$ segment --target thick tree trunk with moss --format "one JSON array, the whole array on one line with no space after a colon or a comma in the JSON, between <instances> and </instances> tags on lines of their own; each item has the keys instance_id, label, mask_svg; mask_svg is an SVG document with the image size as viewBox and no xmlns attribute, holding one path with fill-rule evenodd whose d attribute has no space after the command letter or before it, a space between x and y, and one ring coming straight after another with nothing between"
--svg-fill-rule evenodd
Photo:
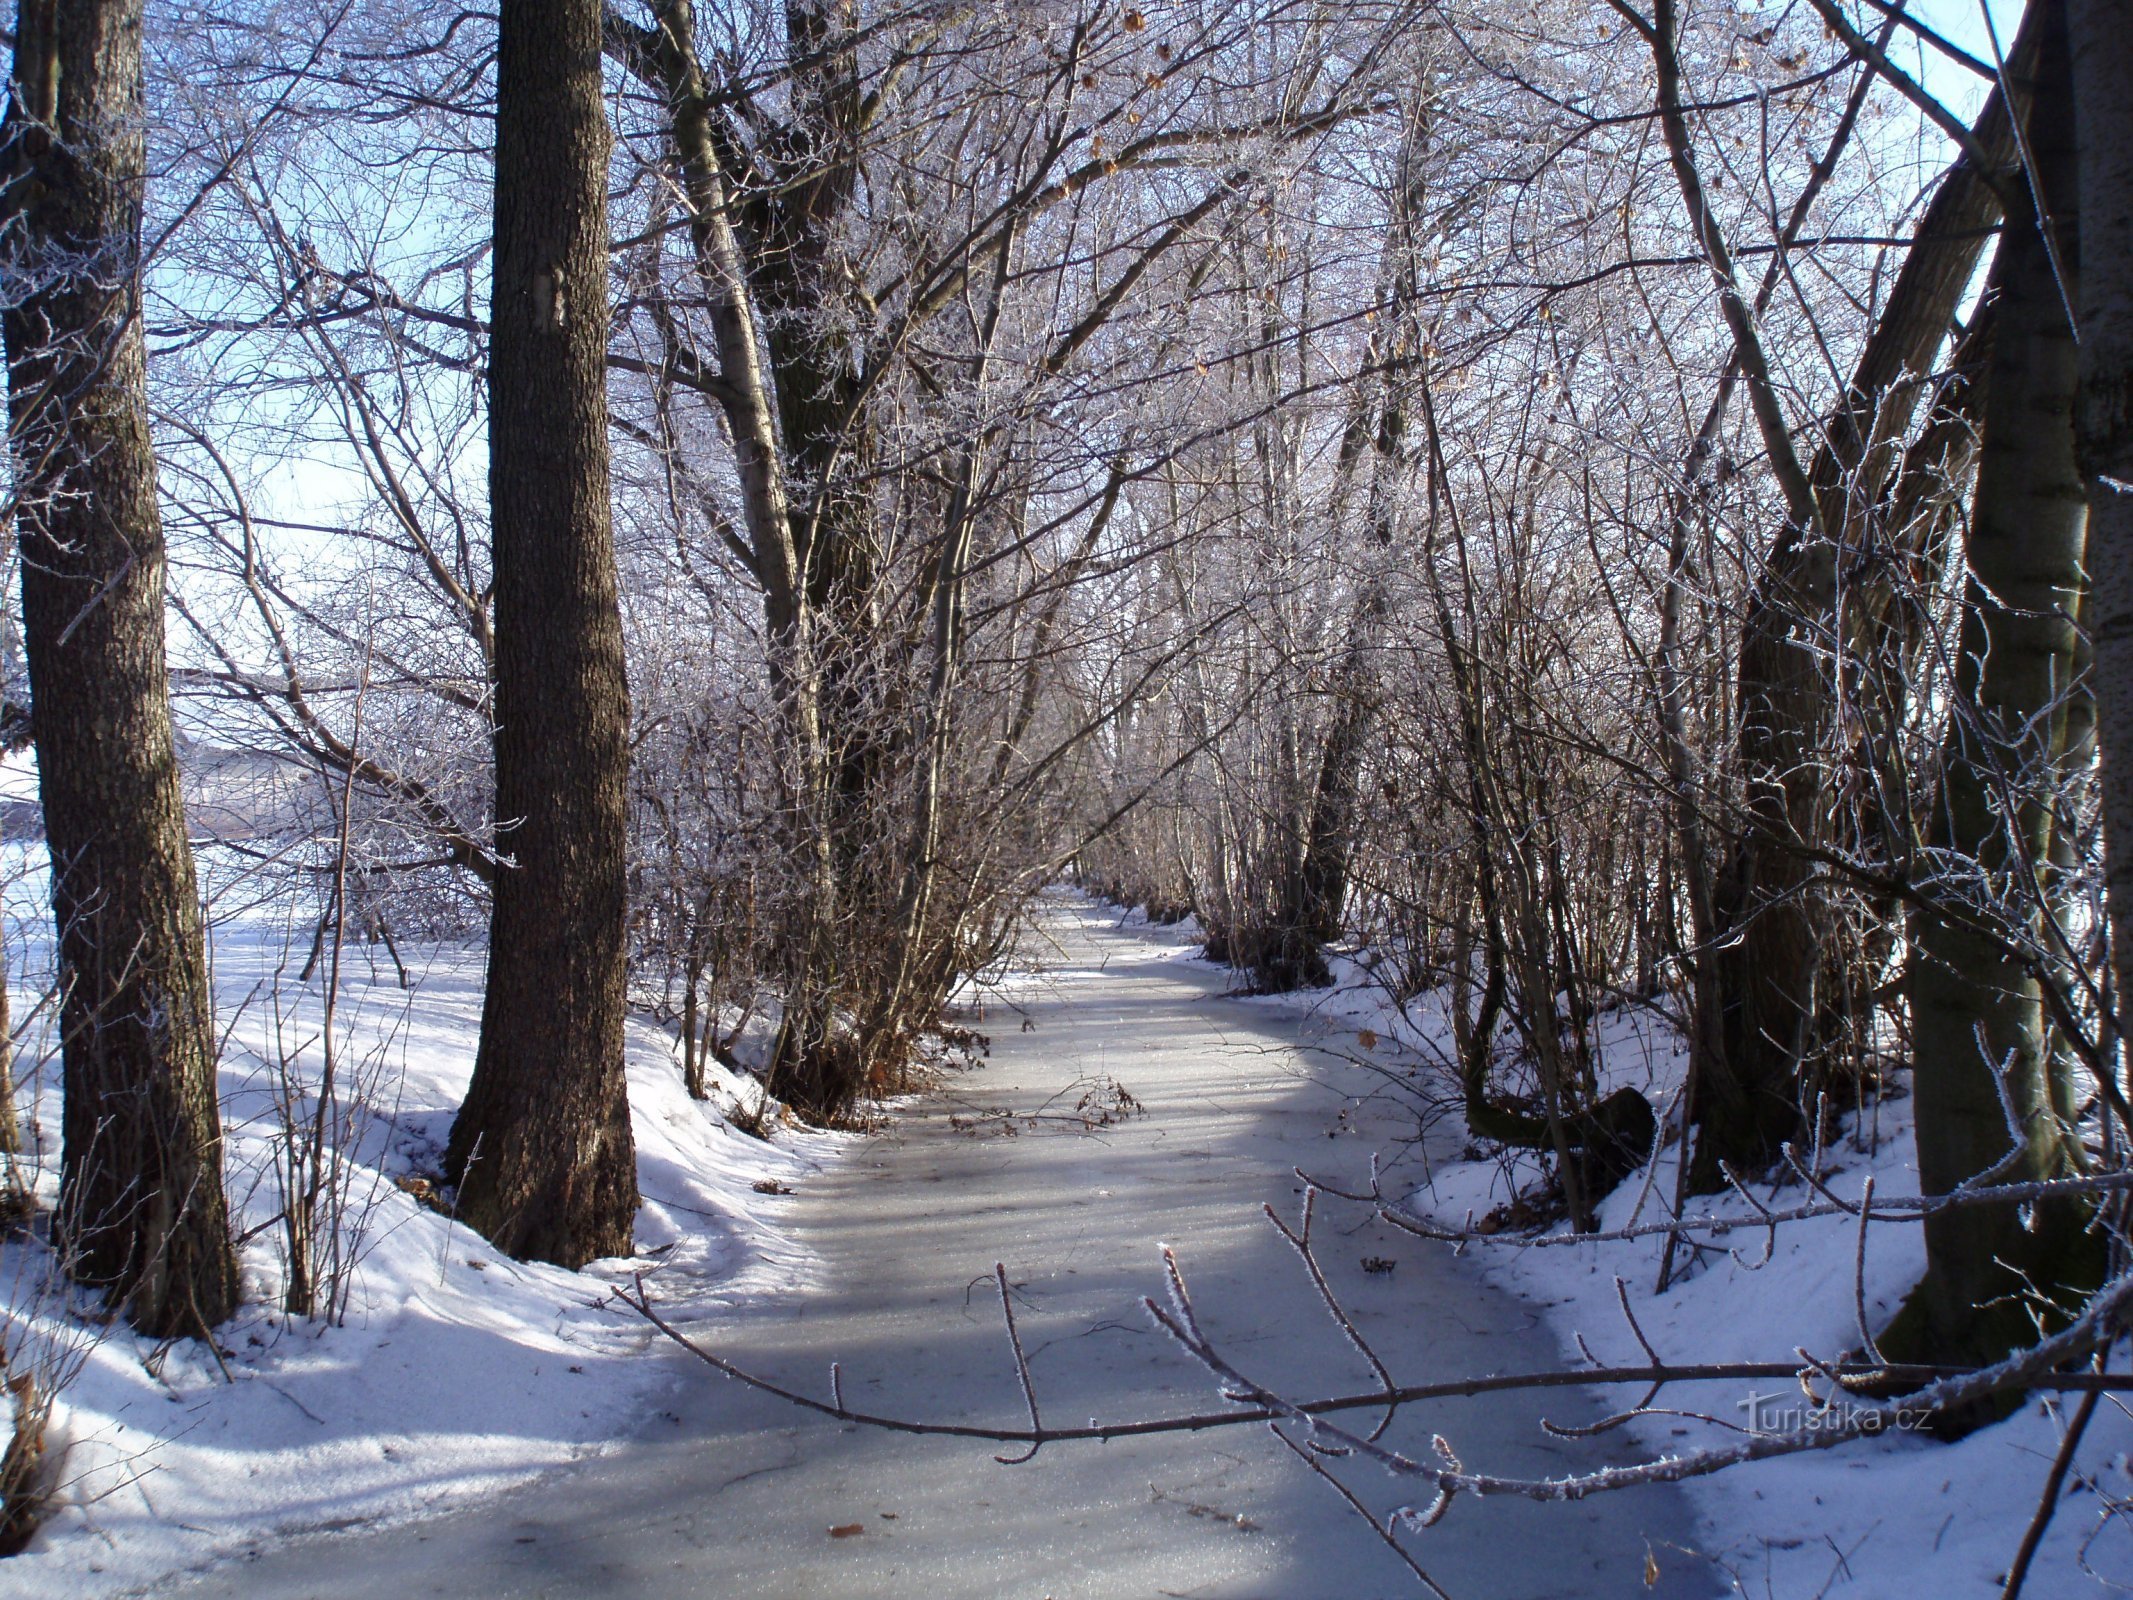
<instances>
[{"instance_id":1,"label":"thick tree trunk with moss","mask_svg":"<svg viewBox=\"0 0 2133 1600\"><path fill-rule=\"evenodd\" d=\"M608 238L605 212L610 138L602 97L600 0L504 0L499 29L495 236L489 400L497 650L496 784L500 850L511 864L496 877L488 977L477 1065L446 1156L461 1215L512 1256L571 1265L629 1251L637 1195L624 1066L628 700L610 517L607 414Z\"/></svg>"},{"instance_id":2,"label":"thick tree trunk with moss","mask_svg":"<svg viewBox=\"0 0 2133 1600\"><path fill-rule=\"evenodd\" d=\"M2058 1114L2051 1026L2039 979L2009 947L2038 946L2052 853L2051 789L2067 763L2085 569L2086 508L2071 428L2079 359L2064 293L2079 283L2073 133L2064 23L2046 4L2039 37L2037 95L2027 129L2046 212L2010 215L1995 264L1996 328L1986 396L1955 682L1929 841L1939 868L1926 890L1936 906L1913 913L1909 971L1919 1167L1926 1193L1944 1193L1984 1172L2015 1181L2065 1176L2075 1165L2074 1133ZM2075 1208L2043 1208L2027 1228L2013 1207L1970 1207L1943 1212L1927 1221L1928 1274L1911 1313L1927 1359L1989 1362L2035 1337L2028 1290L2047 1295L2092 1267Z\"/></svg>"},{"instance_id":3,"label":"thick tree trunk with moss","mask_svg":"<svg viewBox=\"0 0 2133 1600\"><path fill-rule=\"evenodd\" d=\"M22 562L24 634L59 941L64 1105L60 1229L68 1268L78 1280L111 1289L137 1327L155 1336L205 1334L233 1308L238 1290L222 1183L213 1022L202 927L175 756L163 628L166 563L148 418L140 303L140 229L145 174L140 0L26 0L17 13L15 100L8 111L6 143L18 207L9 265L15 284L5 322Z\"/></svg>"}]
</instances>

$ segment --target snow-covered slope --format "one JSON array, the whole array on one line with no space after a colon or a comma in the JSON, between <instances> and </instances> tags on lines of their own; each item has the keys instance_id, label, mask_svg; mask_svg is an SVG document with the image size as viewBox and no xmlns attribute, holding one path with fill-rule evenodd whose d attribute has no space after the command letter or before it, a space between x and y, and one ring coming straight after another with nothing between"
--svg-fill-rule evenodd
<instances>
[{"instance_id":1,"label":"snow-covered slope","mask_svg":"<svg viewBox=\"0 0 2133 1600\"><path fill-rule=\"evenodd\" d=\"M1729 1572L1742 1595L1860 1600L1998 1595L2063 1434L2060 1406L2033 1399L2016 1417L1950 1445L1917 1435L1891 1436L1729 1470L1690 1485L1706 1526L1705 1553ZM1826 1359L1860 1348L1860 1305L1878 1330L1924 1271L1922 1234L1916 1222L1878 1223L1871 1228L1858 1292L1858 1224L1840 1216L1787 1223L1772 1238L1744 1199L1731 1195L1688 1202L1696 1213L1738 1216L1742 1226L1693 1253L1678 1251L1673 1283L1657 1293L1664 1237L1600 1243L1535 1240L1513 1229L1468 1246L1491 1279L1545 1308L1569 1364L1583 1361L1579 1341L1604 1363L1641 1364L1646 1358L1618 1299L1617 1280L1641 1331L1663 1358L1685 1362L1791 1361L1798 1347ZM2024 1593L2039 1600L2122 1592L2133 1580L2133 1414L2107 1398L2092 1421ZM1335 987L1261 1002L1309 1009L1357 1031L1357 1048L1426 1079L1450 1049L1441 993L1395 1006L1359 962L1337 960ZM1844 1118L1842 1135L1824 1148L1821 1173L1833 1192L1855 1202L1871 1176L1879 1199L1918 1193L1909 1104L1899 1081L1888 1097ZM1761 1425L1778 1426L1784 1383L1684 1386L1662 1394L1632 1428L1653 1457L1738 1436L1684 1412L1748 1427L1752 1394L1765 1395ZM1677 1035L1649 1012L1612 1011L1599 1026L1604 1086L1634 1085L1671 1116L1685 1063ZM1439 1163L1410 1199L1415 1209L1450 1227L1481 1220L1539 1175L1530 1158L1488 1158ZM1666 1218L1674 1192L1678 1140L1607 1198L1599 1218L1602 1233ZM1754 1187L1754 1199L1776 1211L1812 1198L1802 1186Z\"/></svg>"},{"instance_id":2,"label":"snow-covered slope","mask_svg":"<svg viewBox=\"0 0 2133 1600\"><path fill-rule=\"evenodd\" d=\"M44 1246L16 1237L0 1248L10 1349L81 1361L52 1418L58 1502L30 1550L0 1564L0 1596L83 1596L149 1588L160 1575L279 1533L397 1520L558 1467L624 1434L670 1366L645 1358L645 1326L606 1303L608 1285L642 1272L677 1309L740 1301L768 1283L805 1279L809 1264L779 1229L776 1190L802 1186L843 1140L780 1126L772 1144L737 1133L720 1113L754 1089L712 1067L712 1101L687 1098L669 1034L633 1019L628 1036L628 1072L643 1198L633 1259L596 1263L582 1272L512 1262L416 1198L441 1149L473 1062L481 1001L482 952L454 944L407 951L415 982L402 992L389 961L350 950L339 1018L342 1070L355 1102L348 1183L355 1264L340 1325L280 1315L279 1083L285 1051L303 1083L317 1081L322 982L296 983L308 941L249 924L216 936L217 989L230 1030L221 1074L232 1206L242 1245L245 1306L218 1334L219 1354L197 1339L160 1348L53 1294ZM58 1094L51 1064L20 1093L36 1154L25 1167L48 1211L57 1189ZM35 998L17 990L17 1017Z\"/></svg>"}]
</instances>

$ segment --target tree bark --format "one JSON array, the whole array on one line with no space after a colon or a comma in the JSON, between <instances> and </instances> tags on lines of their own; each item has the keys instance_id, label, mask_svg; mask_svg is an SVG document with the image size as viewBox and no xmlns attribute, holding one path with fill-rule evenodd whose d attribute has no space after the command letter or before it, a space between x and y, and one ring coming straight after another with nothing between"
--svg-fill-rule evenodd
<instances>
[{"instance_id":1,"label":"tree bark","mask_svg":"<svg viewBox=\"0 0 2133 1600\"><path fill-rule=\"evenodd\" d=\"M504 0L500 19L489 395L497 688L496 779L499 850L512 864L497 874L481 1041L473 1078L445 1159L463 1217L510 1255L571 1265L629 1251L637 1195L624 1066L628 701L609 502L606 348L609 322L606 199L610 138L602 96L600 0Z\"/></svg>"},{"instance_id":2,"label":"tree bark","mask_svg":"<svg viewBox=\"0 0 2133 1600\"><path fill-rule=\"evenodd\" d=\"M151 1335L205 1334L233 1309L238 1291L222 1182L214 1031L202 926L176 762L164 641L165 554L146 404L146 355L139 316L144 169L141 0L24 0L17 14L15 90L6 139L16 207L12 307L4 317L21 541L24 634L59 941L64 1095L60 1238L70 1273L121 1298L133 1323Z\"/></svg>"},{"instance_id":3,"label":"tree bark","mask_svg":"<svg viewBox=\"0 0 2133 1600\"><path fill-rule=\"evenodd\" d=\"M1925 1193L1944 1193L1988 1170L2011 1182L2060 1177L2074 1170L2074 1135L2054 1104L2052 1030L2039 977L2009 948L2038 944L2050 876L2053 786L2068 760L2085 570L2086 507L2071 427L2079 358L2067 306L2084 254L2074 222L2074 131L2063 7L2046 0L2040 12L2035 105L2026 128L2043 212L2010 215L1994 267L1995 321L1974 505L1966 547L1969 575L1930 842L1941 870L1928 889L1938 904L1913 914L1909 971L1919 1167ZM1940 1212L1927 1220L1928 1272L1918 1310L1931 1359L1992 1361L2036 1336L2027 1288L2048 1294L2080 1272L2081 1216L2074 1207L2041 1208L2027 1227L2011 1207L1970 1207ZM2046 227L2056 236L2058 262L2047 249Z\"/></svg>"},{"instance_id":4,"label":"tree bark","mask_svg":"<svg viewBox=\"0 0 2133 1600\"><path fill-rule=\"evenodd\" d=\"M2078 303L2081 327L2080 375L2076 414L2077 444L2088 495L2091 626L2098 699L2110 939L2116 970L2115 998L2121 1017L2133 968L2133 93L2133 34L2120 7L2105 0L2067 0L2078 145L2079 198L2086 249Z\"/></svg>"},{"instance_id":5,"label":"tree bark","mask_svg":"<svg viewBox=\"0 0 2133 1600\"><path fill-rule=\"evenodd\" d=\"M1964 157L1942 180L1807 474L1816 516L1786 526L1762 566L1743 617L1738 672L1744 823L1737 846L1717 876L1710 959L1722 1010L1709 1063L1699 1063L1698 1187L1718 1187L1721 1159L1747 1171L1768 1166L1802 1127L1803 1074L1815 1053L1820 980L1834 915L1808 852L1830 842L1828 746L1839 721L1838 681L1829 664L1829 633L1836 625L1840 551L1874 545L1887 486L1901 463L1897 443L1909 427L2001 206L1994 187L2017 160L2009 107L1996 89L1974 124L1974 144L2001 167L1985 172ZM2009 53L2010 82L2026 85L2035 46L2034 27L2027 24Z\"/></svg>"}]
</instances>

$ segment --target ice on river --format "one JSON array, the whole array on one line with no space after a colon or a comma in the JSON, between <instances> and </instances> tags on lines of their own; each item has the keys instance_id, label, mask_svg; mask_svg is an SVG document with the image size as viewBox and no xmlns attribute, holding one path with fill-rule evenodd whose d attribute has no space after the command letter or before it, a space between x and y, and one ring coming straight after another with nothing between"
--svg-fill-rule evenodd
<instances>
[{"instance_id":1,"label":"ice on river","mask_svg":"<svg viewBox=\"0 0 2133 1600\"><path fill-rule=\"evenodd\" d=\"M1367 1388L1370 1373L1328 1322L1296 1258L1259 1209L1297 1205L1295 1166L1351 1184L1366 1179L1370 1157L1417 1166L1411 1102L1386 1075L1314 1045L1323 1025L1225 997L1231 980L1181 944L1085 902L1060 900L1048 912L1052 947L986 1007L993 1053L777 1202L811 1270L689 1321L691 1333L748 1368L824 1396L835 1360L849 1403L903 1416L1015 1426L1025 1416L991 1277L1005 1263L1039 1403L1047 1420L1119 1419L1220 1409L1207 1377L1151 1326L1138 1302L1159 1289L1158 1240L1176 1249L1207 1329L1242 1371L1299 1394ZM852 1428L796 1411L669 1350L655 1355L670 1385L627 1444L525 1490L429 1522L366 1535L255 1542L243 1558L196 1575L200 1595L629 1595L990 1597L1259 1596L1353 1600L1421 1592L1372 1532L1257 1424L1138 1440L1050 1446L1025 1466L996 1465L990 1446ZM1464 1501L1413 1545L1432 1576L1458 1597L1718 1592L1679 1492L1651 1488L1575 1505ZM1481 1283L1465 1262L1330 1201L1317 1221L1325 1270L1357 1323L1403 1382L1556 1365L1559 1350L1530 1307ZM1386 1438L1417 1454L1441 1433L1471 1466L1532 1477L1595 1463L1606 1447L1548 1437L1538 1419L1590 1420L1598 1402L1564 1391L1413 1407ZM1103 1081L1123 1087L1143 1109L1095 1129L1060 1117ZM1416 1495L1374 1468L1347 1467L1348 1479L1381 1512Z\"/></svg>"}]
</instances>

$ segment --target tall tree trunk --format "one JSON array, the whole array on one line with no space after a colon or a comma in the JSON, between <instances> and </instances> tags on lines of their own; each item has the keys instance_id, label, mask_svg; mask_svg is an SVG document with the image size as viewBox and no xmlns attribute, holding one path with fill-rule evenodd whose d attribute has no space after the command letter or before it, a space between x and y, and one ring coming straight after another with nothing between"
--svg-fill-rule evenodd
<instances>
[{"instance_id":1,"label":"tall tree trunk","mask_svg":"<svg viewBox=\"0 0 2133 1600\"><path fill-rule=\"evenodd\" d=\"M779 718L788 838L800 884L798 925L787 930L783 1012L769 1071L772 1092L817 1115L842 1109L859 1087L856 1056L849 1064L830 1059L838 943L844 923L836 799L853 781L840 749L832 675L824 665L825 621L807 510L795 503L781 425L819 435L826 425L815 412L780 417L787 391L796 383L816 394L828 380L787 372L784 363L806 355L784 347L758 323L748 247L760 258L782 207L801 203L782 194L750 204L713 110L697 47L692 0L654 0L654 27L642 30L611 14L606 20L610 46L629 71L666 98L677 162L689 206L692 247L719 358L718 400L731 430L752 568L763 587L771 687ZM747 237L734 224L738 215L750 219ZM767 346L777 364L775 373L762 357ZM787 245L769 251L782 262Z\"/></svg>"},{"instance_id":2,"label":"tall tree trunk","mask_svg":"<svg viewBox=\"0 0 2133 1600\"><path fill-rule=\"evenodd\" d=\"M482 1034L474 1075L446 1155L461 1215L510 1255L572 1265L629 1251L637 1195L624 1065L628 699L610 517L606 375L608 239L605 211L610 136L602 99L600 0L504 0L500 15L489 407L497 650L496 792L500 847L513 864L496 878Z\"/></svg>"},{"instance_id":3,"label":"tall tree trunk","mask_svg":"<svg viewBox=\"0 0 2133 1600\"><path fill-rule=\"evenodd\" d=\"M2079 148L2078 173L2085 252L2080 297L2081 353L2076 422L2080 459L2088 488L2092 634L2098 695L2110 939L2116 970L2115 999L2122 1017L2133 969L2133 93L2133 30L2112 0L2067 0Z\"/></svg>"},{"instance_id":4,"label":"tall tree trunk","mask_svg":"<svg viewBox=\"0 0 2133 1600\"><path fill-rule=\"evenodd\" d=\"M194 870L185 825L169 703L163 615L166 563L147 413L145 350L139 317L144 159L141 0L24 0L17 13L15 98L8 111L7 150L19 211L5 334L18 491L26 652L59 941L64 1093L60 1226L71 1273L119 1295L136 1326L156 1336L204 1333L233 1309L238 1289L222 1185L212 1009Z\"/></svg>"},{"instance_id":5,"label":"tall tree trunk","mask_svg":"<svg viewBox=\"0 0 2133 1600\"><path fill-rule=\"evenodd\" d=\"M0 946L0 1156L15 1156L22 1150L19 1118L15 1102L14 1055L12 1047L12 1026L7 983L7 964L4 946ZM13 1197L14 1169L10 1162L7 1181L0 1184L0 1211L5 1211Z\"/></svg>"},{"instance_id":6,"label":"tall tree trunk","mask_svg":"<svg viewBox=\"0 0 2133 1600\"><path fill-rule=\"evenodd\" d=\"M2072 1130L2059 1117L2052 1088L2053 1036L2039 979L2009 947L2037 943L2044 909L2035 896L2050 875L2053 780L2063 769L2083 590L2086 511L2071 423L2079 360L2064 293L2078 284L2080 249L2074 217L2074 132L2063 7L2043 0L2035 104L2026 128L2044 215L2010 214L1993 271L1996 327L1988 376L1959 650L1930 841L1944 865L1933 891L1944 907L1914 914L1909 968L1919 1169L1926 1193L1944 1193L1986 1171L2015 1181L2063 1176L2072 1169ZM1915 1307L1929 1359L1992 1361L2035 1337L2027 1286L2048 1295L2082 1268L2081 1216L2071 1207L2041 1208L2028 1227L2012 1207L1945 1210L1927 1220L1928 1273Z\"/></svg>"},{"instance_id":7,"label":"tall tree trunk","mask_svg":"<svg viewBox=\"0 0 2133 1600\"><path fill-rule=\"evenodd\" d=\"M1741 626L1738 747L1748 824L1715 881L1713 935L1708 953L1722 1010L1709 1062L1699 1064L1697 1184L1716 1188L1721 1159L1747 1171L1766 1167L1802 1126L1803 1067L1814 1056L1824 954L1836 918L1809 851L1831 844L1827 774L1841 700L1827 640L1838 621L1839 551L1868 546L1899 451L2001 205L1995 188L2016 165L2013 125L2005 100L1996 89L1974 124L1974 141L1994 167L1985 172L1964 157L1943 178L1807 474L1816 516L1784 530L1758 573ZM2019 90L2031 68L2035 28L2027 24L2009 53L2009 72Z\"/></svg>"}]
</instances>

